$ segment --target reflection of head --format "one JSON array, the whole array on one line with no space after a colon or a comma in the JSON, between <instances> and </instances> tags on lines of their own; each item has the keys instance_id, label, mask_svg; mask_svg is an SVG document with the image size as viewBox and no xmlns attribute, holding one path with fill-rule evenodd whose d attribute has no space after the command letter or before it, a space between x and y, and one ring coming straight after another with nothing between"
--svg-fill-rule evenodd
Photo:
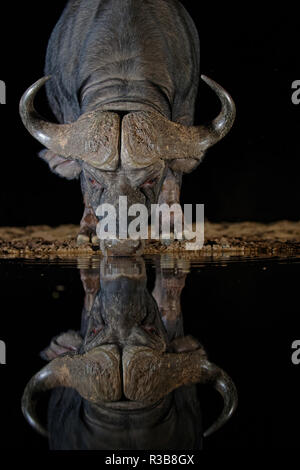
<instances>
[{"instance_id":1,"label":"reflection of head","mask_svg":"<svg viewBox=\"0 0 300 470\"><path fill-rule=\"evenodd\" d=\"M95 296L94 301L86 320L82 333L84 337L83 346L80 352L86 352L100 345L115 344L121 352L124 347L131 345L137 345L149 347L156 350L162 351L166 350L168 339L156 302L147 289L147 280L145 267L143 259L130 260L124 259L102 261L101 265L99 290Z\"/></svg>"},{"instance_id":2,"label":"reflection of head","mask_svg":"<svg viewBox=\"0 0 300 470\"><path fill-rule=\"evenodd\" d=\"M209 430L207 434L215 431L230 417L236 405L236 393L234 385L228 375L218 367L208 361L205 351L196 340L183 337L177 338L170 343L155 300L147 291L145 269L143 261L139 260L127 266L128 260L103 262L101 266L101 277L100 286L89 309L87 321L83 322L82 337L75 351L69 351L55 358L31 379L24 392L23 401L23 412L31 424L41 433L46 433L37 418L35 401L38 393L59 387L72 388L81 396L85 411L88 403L101 409L120 408L127 411L127 420L136 413L144 413L147 406L158 407L162 399L181 387L201 383L210 383L220 392L224 399L224 410L220 417ZM176 421L181 415L181 411L190 405L186 405L180 409L175 407L172 415ZM159 418L157 421L162 429L162 423ZM66 398L73 395L65 392Z\"/></svg>"},{"instance_id":3,"label":"reflection of head","mask_svg":"<svg viewBox=\"0 0 300 470\"><path fill-rule=\"evenodd\" d=\"M58 389L52 392L49 406L48 421L50 448L54 450L104 450L157 449L188 449L193 450L202 448L201 414L195 387L182 387L164 399L156 406L134 411L107 409L92 405L80 397L78 393L70 389Z\"/></svg>"}]
</instances>

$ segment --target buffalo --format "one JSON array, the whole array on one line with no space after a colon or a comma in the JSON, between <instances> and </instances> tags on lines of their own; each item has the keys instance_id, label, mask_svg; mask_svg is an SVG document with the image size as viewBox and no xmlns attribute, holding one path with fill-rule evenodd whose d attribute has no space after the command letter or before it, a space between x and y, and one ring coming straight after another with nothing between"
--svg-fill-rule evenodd
<instances>
[{"instance_id":1,"label":"buffalo","mask_svg":"<svg viewBox=\"0 0 300 470\"><path fill-rule=\"evenodd\" d=\"M235 118L235 105L229 94L218 84L206 76L201 77L221 101L221 113L207 125L194 126L194 111L200 76L200 57L198 33L192 19L178 0L69 0L50 38L46 55L45 76L32 85L24 94L20 103L20 114L26 128L45 148L40 155L55 173L68 179L80 178L85 207L77 239L78 243L99 243L96 233L97 224L103 222L103 217L97 218L97 208L105 203L119 209L119 196L126 196L129 206L139 203L149 207L156 202L168 204L179 203L182 175L191 171L198 166L208 148L220 141L230 130ZM140 255L143 251L144 241L117 237L100 241L100 248L107 256L120 255ZM49 122L38 114L34 106L35 95L45 83L49 104L59 123Z\"/></svg>"}]
</instances>

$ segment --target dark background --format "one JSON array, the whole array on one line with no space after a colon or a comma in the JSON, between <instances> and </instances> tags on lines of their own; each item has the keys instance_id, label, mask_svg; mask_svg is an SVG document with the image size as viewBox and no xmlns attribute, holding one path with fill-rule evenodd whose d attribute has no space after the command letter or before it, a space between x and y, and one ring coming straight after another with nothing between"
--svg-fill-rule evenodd
<instances>
[{"instance_id":1,"label":"dark background","mask_svg":"<svg viewBox=\"0 0 300 470\"><path fill-rule=\"evenodd\" d=\"M231 93L237 105L237 118L233 129L227 137L209 151L203 164L191 174L184 177L182 199L183 203L204 203L207 218L213 221L227 220L232 221L246 220L271 221L281 219L299 220L299 196L298 185L300 146L299 132L300 124L300 107L291 103L292 82L300 78L299 63L299 16L297 11L284 3L263 11L261 3L245 2L234 7L222 6L195 1L182 1L197 24L201 42L201 72L216 80ZM1 79L7 84L7 106L0 106L2 173L0 189L1 205L1 225L12 225L78 223L82 214L81 194L78 181L69 182L50 173L47 165L36 156L41 147L25 130L18 115L19 99L28 86L43 75L44 59L49 36L66 2L54 2L19 2L18 5L6 3L6 18L9 28L1 30ZM219 110L218 100L205 83L200 84L196 113L196 123L204 122L216 116ZM42 94L37 100L37 108L47 117L52 118Z\"/></svg>"}]
</instances>

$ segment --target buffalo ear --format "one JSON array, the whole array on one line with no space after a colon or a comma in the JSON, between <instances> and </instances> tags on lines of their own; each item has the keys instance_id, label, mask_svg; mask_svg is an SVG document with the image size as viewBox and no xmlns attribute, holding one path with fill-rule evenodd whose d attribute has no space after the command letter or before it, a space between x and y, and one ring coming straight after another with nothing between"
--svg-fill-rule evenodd
<instances>
[{"instance_id":1,"label":"buffalo ear","mask_svg":"<svg viewBox=\"0 0 300 470\"><path fill-rule=\"evenodd\" d=\"M169 351L173 353L176 353L191 352L202 348L202 346L198 340L189 334L188 336L179 337L175 339L170 343L169 347Z\"/></svg>"},{"instance_id":2,"label":"buffalo ear","mask_svg":"<svg viewBox=\"0 0 300 470\"><path fill-rule=\"evenodd\" d=\"M40 151L38 155L42 159L47 162L52 172L62 177L66 178L70 180L78 178L81 172L81 167L79 163L73 160L69 160L49 150L43 149L45 150Z\"/></svg>"},{"instance_id":3,"label":"buffalo ear","mask_svg":"<svg viewBox=\"0 0 300 470\"><path fill-rule=\"evenodd\" d=\"M193 171L198 167L203 160L205 152L203 152L203 155L197 159L191 159L193 158L187 159L176 159L172 160L168 163L170 168L174 171L177 172L185 174L191 173Z\"/></svg>"},{"instance_id":4,"label":"buffalo ear","mask_svg":"<svg viewBox=\"0 0 300 470\"><path fill-rule=\"evenodd\" d=\"M82 339L80 335L76 331L70 330L57 336L53 338L50 345L39 354L43 359L47 361L51 361L57 357L63 354L78 351L82 343Z\"/></svg>"}]
</instances>

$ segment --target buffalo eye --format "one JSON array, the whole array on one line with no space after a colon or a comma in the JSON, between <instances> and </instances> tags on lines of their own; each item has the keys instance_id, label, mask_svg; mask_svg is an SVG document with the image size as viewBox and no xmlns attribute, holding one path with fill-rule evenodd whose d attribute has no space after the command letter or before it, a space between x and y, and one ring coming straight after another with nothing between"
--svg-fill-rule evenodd
<instances>
[{"instance_id":1,"label":"buffalo eye","mask_svg":"<svg viewBox=\"0 0 300 470\"><path fill-rule=\"evenodd\" d=\"M141 187L146 188L152 187L156 184L157 180L157 178L153 178L155 179L150 179L144 182L141 186Z\"/></svg>"},{"instance_id":2,"label":"buffalo eye","mask_svg":"<svg viewBox=\"0 0 300 470\"><path fill-rule=\"evenodd\" d=\"M100 333L100 332L103 328L104 327L99 327L97 328L95 327L91 329L89 336L92 337L93 337Z\"/></svg>"},{"instance_id":3,"label":"buffalo eye","mask_svg":"<svg viewBox=\"0 0 300 470\"><path fill-rule=\"evenodd\" d=\"M157 329L152 325L146 325L148 326L143 326L143 329L147 332L151 334L153 334L157 335Z\"/></svg>"}]
</instances>

